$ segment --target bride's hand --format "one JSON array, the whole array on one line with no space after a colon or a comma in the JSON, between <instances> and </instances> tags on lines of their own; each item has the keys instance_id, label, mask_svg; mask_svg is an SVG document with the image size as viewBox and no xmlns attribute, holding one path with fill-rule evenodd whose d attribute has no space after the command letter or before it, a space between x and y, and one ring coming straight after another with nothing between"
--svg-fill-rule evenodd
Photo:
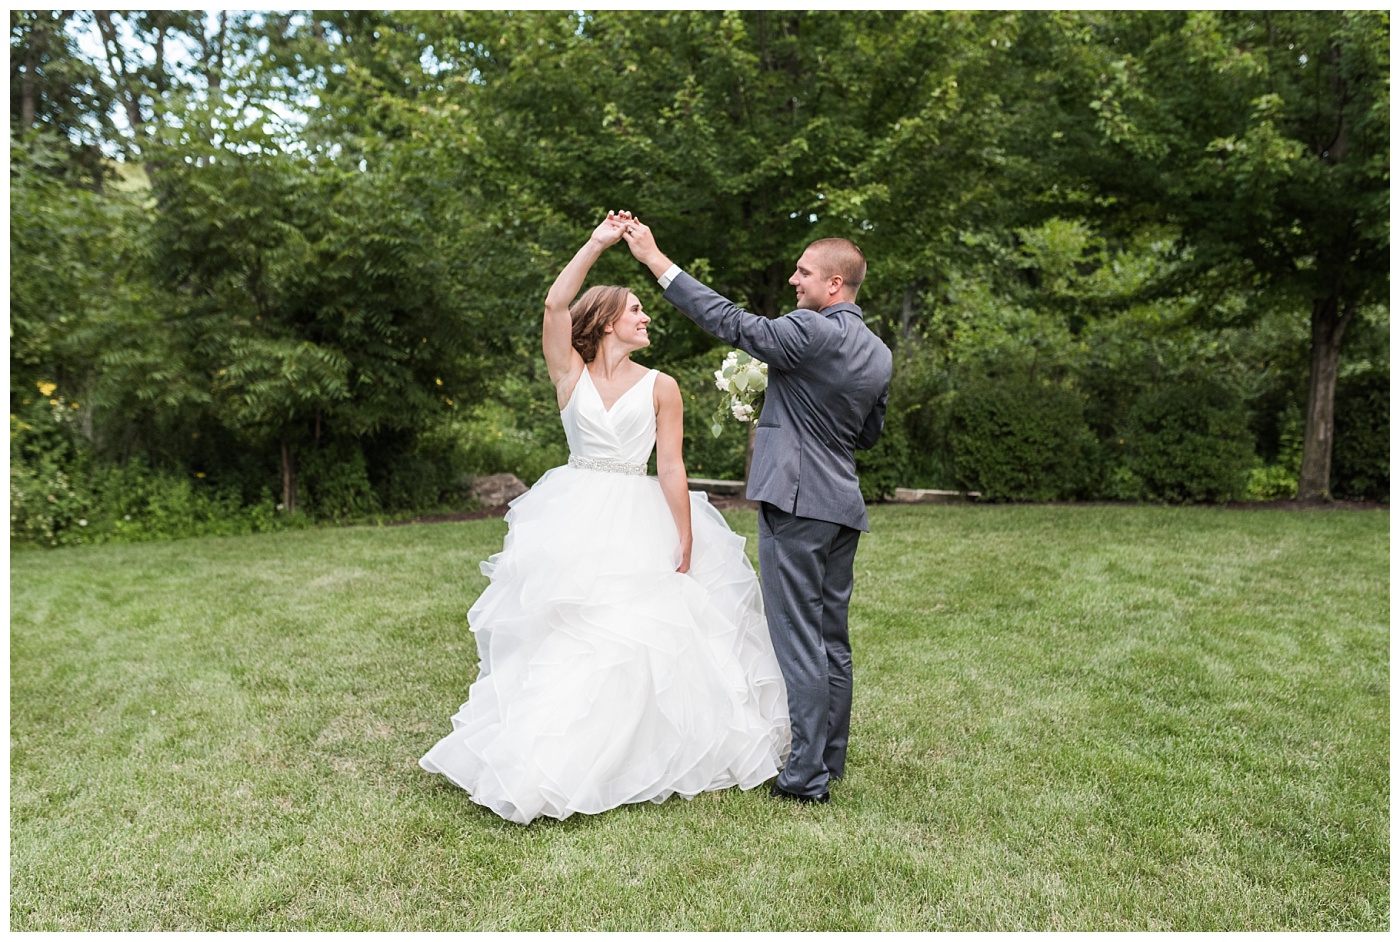
<instances>
[{"instance_id":1,"label":"bride's hand","mask_svg":"<svg viewBox=\"0 0 1400 942\"><path fill-rule=\"evenodd\" d=\"M677 554L679 560L677 565L676 572L684 574L690 570L692 543L689 541L682 543Z\"/></svg>"},{"instance_id":2,"label":"bride's hand","mask_svg":"<svg viewBox=\"0 0 1400 942\"><path fill-rule=\"evenodd\" d=\"M609 211L605 220L596 227L589 239L605 247L613 245L623 237L627 225L631 224L631 213L626 211L619 212Z\"/></svg>"}]
</instances>

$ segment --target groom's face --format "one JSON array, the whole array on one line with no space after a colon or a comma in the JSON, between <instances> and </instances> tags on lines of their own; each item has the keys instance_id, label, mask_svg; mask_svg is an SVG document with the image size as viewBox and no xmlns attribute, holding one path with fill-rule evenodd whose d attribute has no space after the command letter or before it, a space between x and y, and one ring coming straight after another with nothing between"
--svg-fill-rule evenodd
<instances>
[{"instance_id":1,"label":"groom's face","mask_svg":"<svg viewBox=\"0 0 1400 942\"><path fill-rule=\"evenodd\" d=\"M794 274L789 279L789 283L795 287L797 304L798 309L819 311L833 303L834 296L831 290L831 279L826 276L823 269L823 261L818 254L808 248L798 260Z\"/></svg>"}]
</instances>

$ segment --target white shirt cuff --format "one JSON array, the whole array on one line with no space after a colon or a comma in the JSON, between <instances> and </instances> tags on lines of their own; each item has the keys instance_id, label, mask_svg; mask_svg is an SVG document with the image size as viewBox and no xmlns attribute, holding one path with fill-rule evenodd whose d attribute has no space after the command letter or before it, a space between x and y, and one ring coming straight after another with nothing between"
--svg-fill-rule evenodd
<instances>
[{"instance_id":1,"label":"white shirt cuff","mask_svg":"<svg viewBox=\"0 0 1400 942\"><path fill-rule=\"evenodd\" d=\"M659 284L663 290L668 288L673 280L682 270L679 265L673 264L658 279Z\"/></svg>"}]
</instances>

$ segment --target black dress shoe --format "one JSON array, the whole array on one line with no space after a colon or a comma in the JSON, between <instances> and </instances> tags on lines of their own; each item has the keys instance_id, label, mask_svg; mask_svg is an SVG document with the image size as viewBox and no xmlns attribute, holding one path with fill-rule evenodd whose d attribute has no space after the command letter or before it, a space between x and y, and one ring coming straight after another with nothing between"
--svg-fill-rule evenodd
<instances>
[{"instance_id":1,"label":"black dress shoe","mask_svg":"<svg viewBox=\"0 0 1400 942\"><path fill-rule=\"evenodd\" d=\"M805 804L818 803L828 803L830 799L829 792L824 792L815 796L801 795L784 790L775 783L770 787L770 796L774 798L794 801Z\"/></svg>"}]
</instances>

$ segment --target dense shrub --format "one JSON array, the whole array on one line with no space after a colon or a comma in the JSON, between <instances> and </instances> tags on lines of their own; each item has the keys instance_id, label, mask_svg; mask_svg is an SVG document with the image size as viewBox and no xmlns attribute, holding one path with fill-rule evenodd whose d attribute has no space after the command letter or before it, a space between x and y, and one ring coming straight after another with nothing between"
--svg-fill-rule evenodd
<instances>
[{"instance_id":1,"label":"dense shrub","mask_svg":"<svg viewBox=\"0 0 1400 942\"><path fill-rule=\"evenodd\" d=\"M1128 466L1125 460L1114 461L1122 447L1121 443L1117 449L1105 445L1100 451L1100 459L1094 469L1093 480L1089 493L1094 498L1116 501L1139 501L1143 499L1144 491L1143 482Z\"/></svg>"},{"instance_id":2,"label":"dense shrub","mask_svg":"<svg viewBox=\"0 0 1400 942\"><path fill-rule=\"evenodd\" d=\"M854 452L861 493L866 501L880 500L893 496L895 488L911 486L913 477L910 442L902 414L891 415L887 412L885 426L880 438L873 449Z\"/></svg>"},{"instance_id":3,"label":"dense shrub","mask_svg":"<svg viewBox=\"0 0 1400 942\"><path fill-rule=\"evenodd\" d=\"M1369 370L1338 381L1335 403L1335 419L1330 492L1337 497L1351 499L1389 500L1389 377L1387 371Z\"/></svg>"},{"instance_id":4,"label":"dense shrub","mask_svg":"<svg viewBox=\"0 0 1400 942\"><path fill-rule=\"evenodd\" d=\"M417 451L402 456L381 469L382 480L377 483L376 490L383 508L391 512L428 510L442 506L463 507L471 501L467 492L468 477L452 459L455 455Z\"/></svg>"},{"instance_id":5,"label":"dense shrub","mask_svg":"<svg viewBox=\"0 0 1400 942\"><path fill-rule=\"evenodd\" d=\"M26 390L11 399L18 409L11 417L10 460L10 536L15 543L51 547L79 544L241 534L305 525L306 519L288 520L278 513L270 491L262 486L250 501L234 475L216 487L205 473L153 468L142 456L123 463L100 459L78 429L78 404L64 397L53 382L35 383L35 395Z\"/></svg>"},{"instance_id":6,"label":"dense shrub","mask_svg":"<svg viewBox=\"0 0 1400 942\"><path fill-rule=\"evenodd\" d=\"M379 499L371 484L363 450L355 440L337 440L306 451L300 459L298 508L320 519L343 519L368 515L381 509Z\"/></svg>"},{"instance_id":7,"label":"dense shrub","mask_svg":"<svg viewBox=\"0 0 1400 942\"><path fill-rule=\"evenodd\" d=\"M10 539L49 547L86 542L90 501L81 486L81 475L73 472L86 451L75 427L76 404L68 401L52 382L42 381L12 392L10 426Z\"/></svg>"},{"instance_id":8,"label":"dense shrub","mask_svg":"<svg viewBox=\"0 0 1400 942\"><path fill-rule=\"evenodd\" d=\"M40 381L21 395L11 391L12 409L10 423L10 460L33 463L45 461L64 468L72 464L83 450L83 443L75 428L75 415L78 405L70 401L61 394L54 383Z\"/></svg>"},{"instance_id":9,"label":"dense shrub","mask_svg":"<svg viewBox=\"0 0 1400 942\"><path fill-rule=\"evenodd\" d=\"M1165 387L1143 395L1135 402L1124 433L1128 467L1141 481L1146 499L1170 501L1226 501L1242 497L1254 461L1253 440L1248 427L1246 411L1240 398L1222 386L1210 382Z\"/></svg>"},{"instance_id":10,"label":"dense shrub","mask_svg":"<svg viewBox=\"0 0 1400 942\"><path fill-rule=\"evenodd\" d=\"M1296 496L1299 474L1297 470L1284 465L1258 465L1250 469L1246 484L1244 498L1250 501L1268 501L1292 499Z\"/></svg>"},{"instance_id":11,"label":"dense shrub","mask_svg":"<svg viewBox=\"0 0 1400 942\"><path fill-rule=\"evenodd\" d=\"M854 453L862 494L867 501L890 498L898 487L929 488L953 488L953 475L948 458L946 430L940 420L951 385L939 350L917 337L911 337L897 350L881 438L873 449Z\"/></svg>"},{"instance_id":12,"label":"dense shrub","mask_svg":"<svg viewBox=\"0 0 1400 942\"><path fill-rule=\"evenodd\" d=\"M246 504L235 487L216 488L182 474L151 469L138 458L125 466L90 464L77 471L65 471L49 461L11 463L11 509L10 532L12 541L50 547L90 543L127 542L215 535L239 535L307 525L308 517L289 518L277 512L271 492L265 490L258 501Z\"/></svg>"},{"instance_id":13,"label":"dense shrub","mask_svg":"<svg viewBox=\"0 0 1400 942\"><path fill-rule=\"evenodd\" d=\"M34 543L43 546L57 546L84 542L83 532L88 525L86 517L86 502L70 481L68 474L51 462L43 461L31 465L11 460L10 470L10 536L13 541Z\"/></svg>"},{"instance_id":14,"label":"dense shrub","mask_svg":"<svg viewBox=\"0 0 1400 942\"><path fill-rule=\"evenodd\" d=\"M457 425L456 430L461 439L465 472L475 475L513 473L527 484L532 484L546 471L567 462L568 450L557 415L557 405L552 420L554 428L544 419L530 425L522 424L514 411L498 403L489 402L482 405Z\"/></svg>"},{"instance_id":15,"label":"dense shrub","mask_svg":"<svg viewBox=\"0 0 1400 942\"><path fill-rule=\"evenodd\" d=\"M946 407L952 388L943 353L933 345L911 337L896 354L887 412L885 433L897 436L884 453L897 460L901 477L898 486L951 489L955 483L946 436ZM873 464L880 461L882 451L878 445L866 460Z\"/></svg>"},{"instance_id":16,"label":"dense shrub","mask_svg":"<svg viewBox=\"0 0 1400 942\"><path fill-rule=\"evenodd\" d=\"M217 535L239 535L277 530L310 522L305 517L289 518L277 511L271 491L265 489L257 502L245 503L239 490L233 486L214 487L184 474L151 468L138 458L124 466L96 465L87 476L89 527L88 540L94 542L155 540Z\"/></svg>"},{"instance_id":17,"label":"dense shrub","mask_svg":"<svg viewBox=\"0 0 1400 942\"><path fill-rule=\"evenodd\" d=\"M958 486L981 492L984 500L1049 500L1074 498L1085 484L1095 441L1084 422L1082 400L1075 393L1062 389L1011 380L977 380L958 390L949 403L947 437Z\"/></svg>"},{"instance_id":18,"label":"dense shrub","mask_svg":"<svg viewBox=\"0 0 1400 942\"><path fill-rule=\"evenodd\" d=\"M1256 462L1249 472L1243 498L1248 501L1290 500L1296 497L1300 472L1304 430L1303 413L1297 402L1282 396L1261 396L1250 409L1250 428L1255 444ZM1272 407L1271 414L1259 416L1261 402L1267 410Z\"/></svg>"}]
</instances>

